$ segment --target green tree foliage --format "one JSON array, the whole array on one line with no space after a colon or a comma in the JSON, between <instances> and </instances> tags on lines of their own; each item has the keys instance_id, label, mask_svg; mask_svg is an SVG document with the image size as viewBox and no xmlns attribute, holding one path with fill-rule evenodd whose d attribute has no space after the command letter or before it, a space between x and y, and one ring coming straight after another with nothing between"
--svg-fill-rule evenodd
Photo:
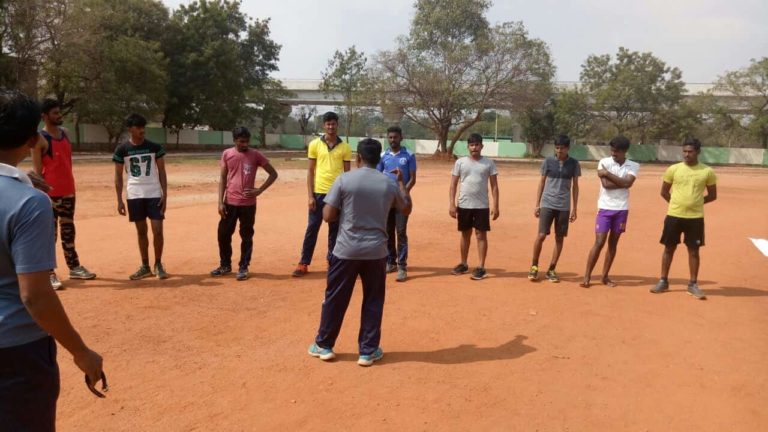
<instances>
[{"instance_id":1,"label":"green tree foliage","mask_svg":"<svg viewBox=\"0 0 768 432\"><path fill-rule=\"evenodd\" d=\"M280 81L273 79L267 79L263 86L249 91L248 96L250 102L249 106L253 114L258 120L258 138L261 146L266 146L266 133L268 127L274 129L280 126L291 111L290 105L280 102L280 99L284 99L292 96L292 93L285 88Z\"/></svg>"},{"instance_id":2,"label":"green tree foliage","mask_svg":"<svg viewBox=\"0 0 768 432\"><path fill-rule=\"evenodd\" d=\"M354 45L343 52L336 50L333 56L329 60L326 68L323 72L320 87L327 97L332 93L337 92L343 96L342 114L344 118L345 132L348 138L360 105L365 105L368 97L367 89L369 81L366 67L367 59L364 53L357 50Z\"/></svg>"},{"instance_id":3,"label":"green tree foliage","mask_svg":"<svg viewBox=\"0 0 768 432\"><path fill-rule=\"evenodd\" d=\"M277 70L280 46L270 39L269 20L253 20L240 11L240 1L218 0L196 0L174 11L164 45L165 54L170 59L167 92L168 96L163 122L166 127L178 129L200 125L207 125L214 129L229 130L248 117L247 104L247 91L265 91L270 72Z\"/></svg>"},{"instance_id":4,"label":"green tree foliage","mask_svg":"<svg viewBox=\"0 0 768 432\"><path fill-rule=\"evenodd\" d=\"M720 77L717 82L716 90L727 93L736 97L736 103L732 106L721 104L715 110L721 123L726 127L730 126L742 128L764 148L768 148L768 56L758 60L751 60L750 66L736 71L731 71Z\"/></svg>"},{"instance_id":5,"label":"green tree foliage","mask_svg":"<svg viewBox=\"0 0 768 432\"><path fill-rule=\"evenodd\" d=\"M554 70L547 45L541 40L530 38L522 23L506 23L490 26L485 17L490 2L478 0L418 0L415 6L416 10L409 36L399 38L398 45L394 50L381 52L376 59L375 80L380 101L402 108L406 118L433 131L438 140L438 153L452 154L454 145L470 127L481 120L484 112L491 108L522 110L527 106L541 103L544 93L554 74Z\"/></svg>"},{"instance_id":6,"label":"green tree foliage","mask_svg":"<svg viewBox=\"0 0 768 432\"><path fill-rule=\"evenodd\" d=\"M621 47L614 59L609 55L590 55L582 66L581 81L585 92L589 93L591 100L590 112L594 120L607 122L615 129L615 133L631 135L644 142L649 127L669 110L675 109L682 99L685 91L680 70L668 66L649 52L643 53L631 51Z\"/></svg>"}]
</instances>

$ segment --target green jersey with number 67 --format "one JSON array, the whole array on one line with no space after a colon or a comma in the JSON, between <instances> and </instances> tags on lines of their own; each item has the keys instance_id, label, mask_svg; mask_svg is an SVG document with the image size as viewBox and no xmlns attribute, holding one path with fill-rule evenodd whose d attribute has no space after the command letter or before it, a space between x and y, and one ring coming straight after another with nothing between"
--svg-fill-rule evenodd
<instances>
[{"instance_id":1,"label":"green jersey with number 67","mask_svg":"<svg viewBox=\"0 0 768 432\"><path fill-rule=\"evenodd\" d=\"M165 155L165 151L162 146L148 140L144 140L140 145L133 145L130 141L119 145L116 149L112 158L115 163L123 164L128 175L127 184L127 199L150 198L158 198L162 197L162 190L156 165L156 161Z\"/></svg>"}]
</instances>

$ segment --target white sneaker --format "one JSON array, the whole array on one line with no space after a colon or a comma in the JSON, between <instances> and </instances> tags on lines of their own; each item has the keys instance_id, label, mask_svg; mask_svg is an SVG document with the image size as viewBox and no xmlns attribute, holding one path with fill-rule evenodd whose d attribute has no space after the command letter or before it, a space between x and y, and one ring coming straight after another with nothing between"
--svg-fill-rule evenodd
<instances>
[{"instance_id":1,"label":"white sneaker","mask_svg":"<svg viewBox=\"0 0 768 432\"><path fill-rule=\"evenodd\" d=\"M51 285L54 290L60 290L64 287L62 283L54 272L50 272L50 281Z\"/></svg>"}]
</instances>

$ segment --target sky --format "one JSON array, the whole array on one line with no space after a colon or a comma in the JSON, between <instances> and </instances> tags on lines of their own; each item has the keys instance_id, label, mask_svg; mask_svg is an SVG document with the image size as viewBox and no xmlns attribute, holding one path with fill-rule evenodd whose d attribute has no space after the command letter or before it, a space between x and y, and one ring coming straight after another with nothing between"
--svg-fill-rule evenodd
<instances>
[{"instance_id":1,"label":"sky","mask_svg":"<svg viewBox=\"0 0 768 432\"><path fill-rule=\"evenodd\" d=\"M749 66L750 60L768 56L768 0L543 0L496 0L486 16L491 24L512 21L522 21L532 37L541 39L549 45L557 71L556 79L560 81L578 81L582 64L590 54L615 54L621 46L634 51L651 52L669 65L681 69L684 81L691 83L711 83L726 72ZM415 0L295 0L267 1L242 0L241 10L252 18L269 19L273 40L282 45L278 71L273 76L285 79L318 79L336 49L342 51L352 45L371 57L379 51L392 49L398 36L408 33ZM171 10L190 0L162 0Z\"/></svg>"}]
</instances>

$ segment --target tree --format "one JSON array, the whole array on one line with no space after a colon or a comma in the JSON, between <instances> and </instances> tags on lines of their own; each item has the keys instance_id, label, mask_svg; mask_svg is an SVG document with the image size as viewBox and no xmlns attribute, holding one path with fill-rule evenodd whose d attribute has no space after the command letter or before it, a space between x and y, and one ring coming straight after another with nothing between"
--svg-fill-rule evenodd
<instances>
[{"instance_id":1,"label":"tree","mask_svg":"<svg viewBox=\"0 0 768 432\"><path fill-rule=\"evenodd\" d=\"M682 75L678 68L672 68L648 52L644 53L634 52L620 46L614 61L610 55L590 55L582 66L580 77L584 89L591 98L590 112L593 119L605 121L612 125L617 134L633 134L644 143L648 129L664 113L676 108L681 101L685 91Z\"/></svg>"},{"instance_id":2,"label":"tree","mask_svg":"<svg viewBox=\"0 0 768 432\"><path fill-rule=\"evenodd\" d=\"M204 125L223 130L231 129L248 116L246 93L255 89L264 89L270 73L277 70L280 46L270 39L269 20L253 20L240 11L240 1L220 0L196 0L175 10L163 46L169 61L169 79L167 87L168 102L165 110L163 124L167 127L178 129L191 126Z\"/></svg>"},{"instance_id":3,"label":"tree","mask_svg":"<svg viewBox=\"0 0 768 432\"><path fill-rule=\"evenodd\" d=\"M715 89L733 95L737 100L737 106L728 106L720 103L719 112L720 118L731 125L743 128L764 148L768 148L768 56L758 60L752 59L750 66L736 71L730 71L718 79Z\"/></svg>"},{"instance_id":4,"label":"tree","mask_svg":"<svg viewBox=\"0 0 768 432\"><path fill-rule=\"evenodd\" d=\"M310 107L302 105L303 106L299 106L295 112L295 116L297 120L300 130L300 132L304 140L305 146L307 145L306 137L310 131L309 130L309 123L314 117L317 113L317 109L314 105Z\"/></svg>"},{"instance_id":5,"label":"tree","mask_svg":"<svg viewBox=\"0 0 768 432\"><path fill-rule=\"evenodd\" d=\"M259 142L261 146L266 146L266 131L267 127L276 128L280 126L285 118L289 115L291 110L290 105L280 102L280 99L291 97L293 94L284 87L280 81L273 79L268 79L262 87L254 89L249 92L253 113L259 120Z\"/></svg>"},{"instance_id":6,"label":"tree","mask_svg":"<svg viewBox=\"0 0 768 432\"><path fill-rule=\"evenodd\" d=\"M356 107L364 103L366 97L364 90L368 84L368 79L366 67L367 58L363 52L357 51L354 45L343 52L337 50L329 61L325 70L322 74L322 80L320 87L327 97L334 92L341 93L343 100L343 112L346 122L345 132L348 140L357 111Z\"/></svg>"},{"instance_id":7,"label":"tree","mask_svg":"<svg viewBox=\"0 0 768 432\"><path fill-rule=\"evenodd\" d=\"M483 113L490 108L524 110L527 106L540 104L543 99L542 89L548 86L554 74L554 70L547 45L541 40L530 38L522 23L503 23L490 27L484 15L491 3L481 0L418 0L415 5L416 13L412 22L409 36L399 38L397 49L382 52L377 56L375 79L380 101L402 108L406 118L433 131L438 140L437 153L451 155L455 144L470 127L481 120Z\"/></svg>"}]
</instances>

